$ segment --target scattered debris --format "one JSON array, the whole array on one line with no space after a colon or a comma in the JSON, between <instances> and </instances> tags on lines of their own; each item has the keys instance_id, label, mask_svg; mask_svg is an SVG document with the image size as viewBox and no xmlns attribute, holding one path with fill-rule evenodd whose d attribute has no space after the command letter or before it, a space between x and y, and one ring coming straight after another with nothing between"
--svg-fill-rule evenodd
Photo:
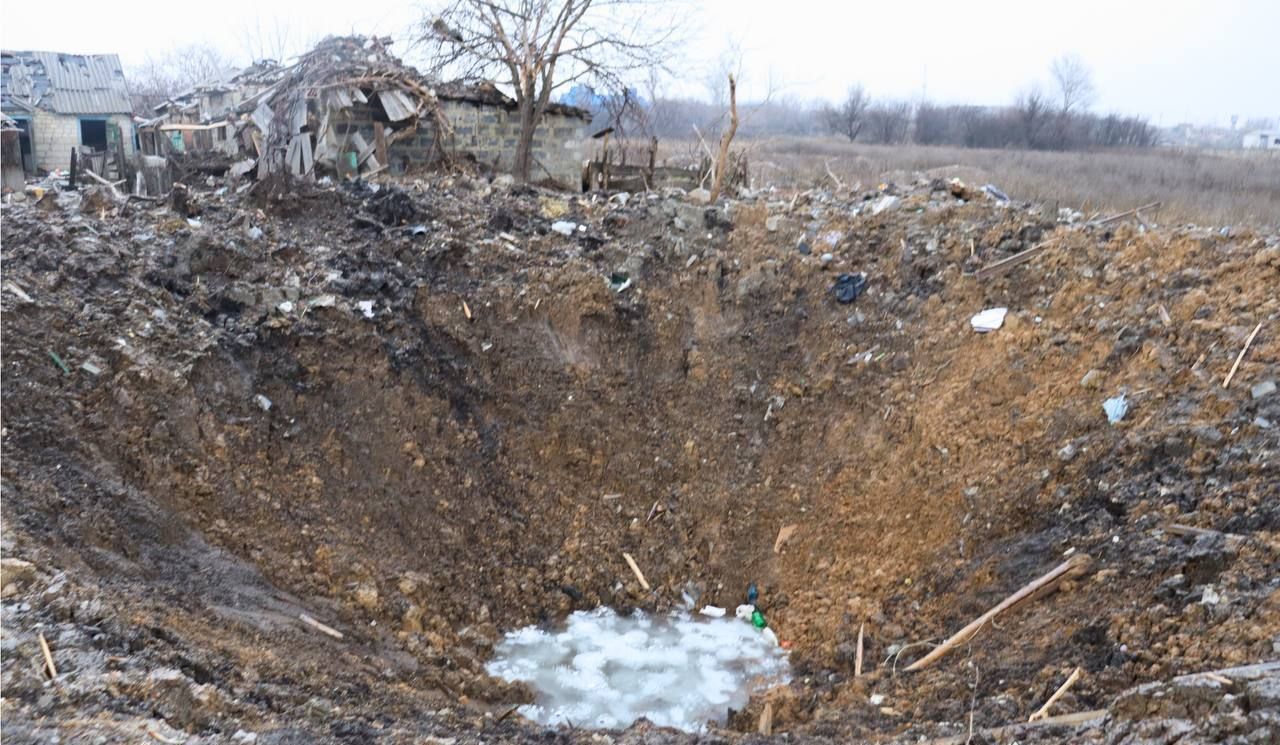
<instances>
[{"instance_id":1,"label":"scattered debris","mask_svg":"<svg viewBox=\"0 0 1280 745\"><path fill-rule=\"evenodd\" d=\"M974 331L978 333L986 333L1000 329L1003 325L1005 317L1008 311L1008 307L997 307L984 310L974 315L970 320L971 325Z\"/></svg>"},{"instance_id":2,"label":"scattered debris","mask_svg":"<svg viewBox=\"0 0 1280 745\"><path fill-rule=\"evenodd\" d=\"M262 394L256 394L254 398L255 402L262 411L267 412L272 408L272 402L269 398Z\"/></svg>"},{"instance_id":3,"label":"scattered debris","mask_svg":"<svg viewBox=\"0 0 1280 745\"><path fill-rule=\"evenodd\" d=\"M780 553L783 546L794 534L798 528L798 524L788 524L780 529L775 540L773 547L774 554ZM754 602L754 600L749 600L749 602Z\"/></svg>"},{"instance_id":4,"label":"scattered debris","mask_svg":"<svg viewBox=\"0 0 1280 745\"><path fill-rule=\"evenodd\" d=\"M70 374L71 370L57 353L51 350L48 350L48 355L61 371L65 374Z\"/></svg>"},{"instance_id":5,"label":"scattered debris","mask_svg":"<svg viewBox=\"0 0 1280 745\"><path fill-rule=\"evenodd\" d=\"M865 272L860 272L856 274L844 274L838 275L832 287L832 292L838 303L849 304L853 302L864 293L867 287L867 281Z\"/></svg>"},{"instance_id":6,"label":"scattered debris","mask_svg":"<svg viewBox=\"0 0 1280 745\"><path fill-rule=\"evenodd\" d=\"M1121 395L1107 399L1103 404L1104 411L1110 424L1116 424L1123 420L1128 412L1129 405L1125 395Z\"/></svg>"}]
</instances>

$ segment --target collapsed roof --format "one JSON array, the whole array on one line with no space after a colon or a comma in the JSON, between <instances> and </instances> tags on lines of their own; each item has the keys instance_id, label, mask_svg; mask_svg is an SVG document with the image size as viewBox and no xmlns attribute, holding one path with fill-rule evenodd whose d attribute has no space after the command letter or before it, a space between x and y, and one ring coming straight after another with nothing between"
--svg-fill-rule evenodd
<instances>
[{"instance_id":1,"label":"collapsed roof","mask_svg":"<svg viewBox=\"0 0 1280 745\"><path fill-rule=\"evenodd\" d=\"M368 173L384 167L373 158L375 144L364 142L360 135L337 130L344 113L358 103L379 102L394 130L385 137L388 145L415 132L420 118L427 114L435 119L437 133L449 131L449 125L440 112L438 99L418 72L388 52L389 37L328 37L290 66L281 68L278 81L241 103L238 111L250 114L253 143L258 151L260 176L286 169L294 175L311 175L317 162L335 168L341 153L355 146L358 166Z\"/></svg>"},{"instance_id":2,"label":"collapsed roof","mask_svg":"<svg viewBox=\"0 0 1280 745\"><path fill-rule=\"evenodd\" d=\"M62 114L128 114L131 110L130 97L119 58L116 54L77 55L54 52L6 50L0 53L0 107L7 111L29 111L40 110Z\"/></svg>"}]
</instances>

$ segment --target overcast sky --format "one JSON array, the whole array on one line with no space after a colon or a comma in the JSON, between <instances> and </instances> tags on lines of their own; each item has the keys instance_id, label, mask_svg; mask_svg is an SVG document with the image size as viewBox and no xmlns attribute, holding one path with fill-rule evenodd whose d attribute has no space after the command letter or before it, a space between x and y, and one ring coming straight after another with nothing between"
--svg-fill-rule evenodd
<instances>
[{"instance_id":1,"label":"overcast sky","mask_svg":"<svg viewBox=\"0 0 1280 745\"><path fill-rule=\"evenodd\" d=\"M1185 121L1226 124L1231 116L1280 118L1280 0L1018 0L819 1L815 0L690 0L688 59L677 66L683 80L702 80L704 65L733 42L742 50L746 93L759 93L769 79L778 93L803 98L837 98L851 82L861 82L871 94L952 103L1004 104L1032 80L1047 81L1047 66L1056 55L1074 51L1092 68L1098 93L1095 110L1147 114L1163 126ZM332 33L379 33L404 39L419 6L411 0L222 0L208 3L146 4L77 0L54 2L4 0L0 39L5 48L118 53L127 66L184 44L210 43L247 62L246 36L255 37L254 28L287 28L293 45ZM685 90L696 95L700 89L685 82Z\"/></svg>"}]
</instances>

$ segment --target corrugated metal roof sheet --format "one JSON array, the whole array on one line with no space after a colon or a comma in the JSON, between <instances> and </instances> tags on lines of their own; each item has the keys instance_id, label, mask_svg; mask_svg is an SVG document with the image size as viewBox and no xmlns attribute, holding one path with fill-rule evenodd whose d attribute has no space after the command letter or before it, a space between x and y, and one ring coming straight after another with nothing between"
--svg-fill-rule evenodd
<instances>
[{"instance_id":1,"label":"corrugated metal roof sheet","mask_svg":"<svg viewBox=\"0 0 1280 745\"><path fill-rule=\"evenodd\" d=\"M0 55L2 71L2 103L4 109L38 109L67 114L101 114L130 113L131 107L128 90L119 58L113 54L91 55L75 55L51 52L5 50Z\"/></svg>"}]
</instances>

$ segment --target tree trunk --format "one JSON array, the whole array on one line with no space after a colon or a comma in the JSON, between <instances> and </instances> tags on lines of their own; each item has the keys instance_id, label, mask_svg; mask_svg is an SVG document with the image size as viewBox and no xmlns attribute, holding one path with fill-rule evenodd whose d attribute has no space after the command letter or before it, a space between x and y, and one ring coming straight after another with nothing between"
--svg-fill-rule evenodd
<instances>
[{"instance_id":1,"label":"tree trunk","mask_svg":"<svg viewBox=\"0 0 1280 745\"><path fill-rule=\"evenodd\" d=\"M729 75L730 117L729 127L722 135L720 142L718 155L714 168L714 175L710 198L712 202L716 201L721 194L729 165L730 145L739 125L739 119L736 104L736 81L733 75Z\"/></svg>"},{"instance_id":2,"label":"tree trunk","mask_svg":"<svg viewBox=\"0 0 1280 745\"><path fill-rule=\"evenodd\" d=\"M535 110L535 99L531 93L521 96L518 102L520 129L514 165L514 175L519 182L528 182L532 171L533 151L533 141L536 129Z\"/></svg>"}]
</instances>

